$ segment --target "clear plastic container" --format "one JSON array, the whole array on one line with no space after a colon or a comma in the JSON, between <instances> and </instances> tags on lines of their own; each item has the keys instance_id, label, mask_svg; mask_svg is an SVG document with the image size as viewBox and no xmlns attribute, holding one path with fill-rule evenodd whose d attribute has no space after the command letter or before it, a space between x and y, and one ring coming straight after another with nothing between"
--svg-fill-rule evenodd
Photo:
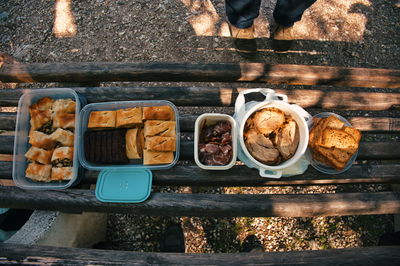
<instances>
[{"instance_id":1,"label":"clear plastic container","mask_svg":"<svg viewBox=\"0 0 400 266\"><path fill-rule=\"evenodd\" d=\"M19 101L16 124L14 148L13 163L13 180L17 186L26 189L35 189L39 190L44 189L64 189L76 184L79 182L82 175L79 174L81 170L78 159L78 152L79 122L79 112L81 108L86 102L85 98L77 94L74 90L67 88L57 88L55 89L41 89L25 90ZM43 97L49 97L53 99L71 99L76 102L75 119L74 151L73 168L73 176L71 180L66 181L38 182L25 177L25 173L28 163L24 155L31 146L28 142L28 138L30 127L30 121L29 106L35 103Z\"/></svg>"},{"instance_id":2,"label":"clear plastic container","mask_svg":"<svg viewBox=\"0 0 400 266\"><path fill-rule=\"evenodd\" d=\"M83 167L90 170L108 170L112 168L117 169L125 169L129 168L134 169L149 169L151 170L166 169L170 168L176 164L179 158L180 144L179 113L175 105L169 101L159 100L153 101L152 99L147 101L129 101L109 102L95 103L86 105L81 111L80 116L79 144L78 153L79 160ZM88 122L90 114L93 111L115 110L128 108L139 107L160 106L164 106L166 105L170 106L175 111L176 131L176 150L173 162L168 164L152 165L143 165L142 163L134 162L127 164L97 164L89 162L85 157L84 144L84 135L88 128Z\"/></svg>"},{"instance_id":3,"label":"clear plastic container","mask_svg":"<svg viewBox=\"0 0 400 266\"><path fill-rule=\"evenodd\" d=\"M237 124L234 118L230 116L225 114L211 113L207 113L199 116L195 123L195 128L194 151L194 156L196 164L201 168L207 170L225 170L229 169L235 165L237 156ZM231 124L232 150L232 160L226 165L216 166L210 165L206 165L200 162L199 157L198 150L198 146L201 129L205 126L216 124L219 121L227 121Z\"/></svg>"},{"instance_id":4,"label":"clear plastic container","mask_svg":"<svg viewBox=\"0 0 400 266\"><path fill-rule=\"evenodd\" d=\"M319 161L314 159L311 151L309 146L307 149L306 156L308 160L309 160L312 167L319 171L323 173L330 174L337 174L342 173L350 169L356 159L358 154L358 149L355 153L346 164L344 168L341 170L337 170L334 168ZM343 117L337 114L329 112L322 112L312 117L315 118L326 118L332 115L336 117L346 124L344 125L347 126L351 127L352 125ZM312 122L309 126L310 131L312 128L314 123Z\"/></svg>"}]
</instances>

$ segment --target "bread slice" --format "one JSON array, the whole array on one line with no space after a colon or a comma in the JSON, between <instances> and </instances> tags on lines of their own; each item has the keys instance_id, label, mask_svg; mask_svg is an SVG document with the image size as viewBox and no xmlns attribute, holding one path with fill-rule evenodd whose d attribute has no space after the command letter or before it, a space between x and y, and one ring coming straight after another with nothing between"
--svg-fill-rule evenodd
<instances>
[{"instance_id":1,"label":"bread slice","mask_svg":"<svg viewBox=\"0 0 400 266\"><path fill-rule=\"evenodd\" d=\"M332 115L326 118L325 128L326 127L327 127L335 129L342 129L345 124L345 123L336 117Z\"/></svg>"},{"instance_id":2,"label":"bread slice","mask_svg":"<svg viewBox=\"0 0 400 266\"><path fill-rule=\"evenodd\" d=\"M329 165L333 166L336 170L342 170L345 166L346 164L347 163L338 161L333 155L333 149L326 148L324 147L318 146L317 149L318 152L329 161Z\"/></svg>"},{"instance_id":3,"label":"bread slice","mask_svg":"<svg viewBox=\"0 0 400 266\"><path fill-rule=\"evenodd\" d=\"M343 130L354 138L357 143L359 143L361 139L362 134L361 133L358 129L352 127L348 127L347 126L343 127Z\"/></svg>"},{"instance_id":4,"label":"bread slice","mask_svg":"<svg viewBox=\"0 0 400 266\"><path fill-rule=\"evenodd\" d=\"M330 148L334 147L350 153L355 153L358 148L358 144L353 137L349 134L342 130L335 129L329 128L325 128L327 129L324 129L321 135L321 139L319 145L326 148Z\"/></svg>"},{"instance_id":5,"label":"bread slice","mask_svg":"<svg viewBox=\"0 0 400 266\"><path fill-rule=\"evenodd\" d=\"M318 134L321 130L321 123L322 123L324 119L319 118L315 118L314 121L314 125L310 131L309 136L309 145L313 148L315 145Z\"/></svg>"},{"instance_id":6,"label":"bread slice","mask_svg":"<svg viewBox=\"0 0 400 266\"><path fill-rule=\"evenodd\" d=\"M336 148L333 148L332 150L332 154L336 160L338 160L340 162L347 163L353 155L353 154L347 152Z\"/></svg>"}]
</instances>

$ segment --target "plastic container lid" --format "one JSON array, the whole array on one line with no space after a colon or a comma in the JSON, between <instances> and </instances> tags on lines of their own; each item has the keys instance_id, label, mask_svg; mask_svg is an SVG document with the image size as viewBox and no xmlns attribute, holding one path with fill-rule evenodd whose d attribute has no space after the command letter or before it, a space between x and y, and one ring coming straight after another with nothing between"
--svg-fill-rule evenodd
<instances>
[{"instance_id":1,"label":"plastic container lid","mask_svg":"<svg viewBox=\"0 0 400 266\"><path fill-rule=\"evenodd\" d=\"M138 203L146 200L150 195L152 183L152 174L150 170L146 169L117 169L110 169L101 171L98 177L95 194L98 200L105 202L134 203Z\"/></svg>"}]
</instances>

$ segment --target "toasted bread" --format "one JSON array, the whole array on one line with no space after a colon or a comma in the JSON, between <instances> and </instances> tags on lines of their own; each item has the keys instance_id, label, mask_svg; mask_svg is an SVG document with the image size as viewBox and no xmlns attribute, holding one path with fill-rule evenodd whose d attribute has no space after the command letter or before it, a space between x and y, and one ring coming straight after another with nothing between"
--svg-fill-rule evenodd
<instances>
[{"instance_id":1,"label":"toasted bread","mask_svg":"<svg viewBox=\"0 0 400 266\"><path fill-rule=\"evenodd\" d=\"M318 152L328 160L330 165L334 167L334 168L338 170L342 170L345 166L346 164L347 163L338 161L333 155L333 149L326 148L324 147L318 146L317 149Z\"/></svg>"},{"instance_id":2,"label":"toasted bread","mask_svg":"<svg viewBox=\"0 0 400 266\"><path fill-rule=\"evenodd\" d=\"M325 128L322 133L319 145L326 148L330 148L334 147L350 153L355 153L355 152L358 148L358 142L356 142L354 138L349 134L342 130L335 129L329 128Z\"/></svg>"},{"instance_id":3,"label":"toasted bread","mask_svg":"<svg viewBox=\"0 0 400 266\"><path fill-rule=\"evenodd\" d=\"M326 119L325 127L328 127L334 129L342 129L345 124L345 123L341 121L341 120L336 117L332 115L327 118Z\"/></svg>"},{"instance_id":4,"label":"toasted bread","mask_svg":"<svg viewBox=\"0 0 400 266\"><path fill-rule=\"evenodd\" d=\"M358 129L352 127L348 127L347 126L343 127L343 130L354 138L357 143L359 143L361 139L362 134L361 133Z\"/></svg>"}]
</instances>

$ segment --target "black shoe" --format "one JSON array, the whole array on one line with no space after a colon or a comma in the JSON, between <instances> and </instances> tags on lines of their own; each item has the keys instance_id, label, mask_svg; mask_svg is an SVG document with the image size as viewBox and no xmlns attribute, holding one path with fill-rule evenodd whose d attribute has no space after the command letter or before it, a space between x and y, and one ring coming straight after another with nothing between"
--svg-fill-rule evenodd
<instances>
[{"instance_id":1,"label":"black shoe","mask_svg":"<svg viewBox=\"0 0 400 266\"><path fill-rule=\"evenodd\" d=\"M291 47L293 43L294 38L293 31L293 26L289 27L281 26L283 25L276 24L274 29L273 32L273 39L272 46L275 51L279 52L283 52L288 51Z\"/></svg>"},{"instance_id":2,"label":"black shoe","mask_svg":"<svg viewBox=\"0 0 400 266\"><path fill-rule=\"evenodd\" d=\"M240 251L243 252L264 252L264 249L259 239L254 235L248 235L244 240Z\"/></svg>"},{"instance_id":3,"label":"black shoe","mask_svg":"<svg viewBox=\"0 0 400 266\"><path fill-rule=\"evenodd\" d=\"M185 248L184 235L182 229L180 225L173 225L169 227L168 227L165 232L161 239L160 244L160 251L163 252L176 252L183 253L185 252Z\"/></svg>"},{"instance_id":4,"label":"black shoe","mask_svg":"<svg viewBox=\"0 0 400 266\"><path fill-rule=\"evenodd\" d=\"M233 42L237 52L242 56L246 58L252 59L256 57L257 48L257 44L255 39L254 36L254 26L252 26L248 28L243 29L239 28L237 28L229 23L228 23L231 36L232 37L234 38L234 42Z\"/></svg>"}]
</instances>

